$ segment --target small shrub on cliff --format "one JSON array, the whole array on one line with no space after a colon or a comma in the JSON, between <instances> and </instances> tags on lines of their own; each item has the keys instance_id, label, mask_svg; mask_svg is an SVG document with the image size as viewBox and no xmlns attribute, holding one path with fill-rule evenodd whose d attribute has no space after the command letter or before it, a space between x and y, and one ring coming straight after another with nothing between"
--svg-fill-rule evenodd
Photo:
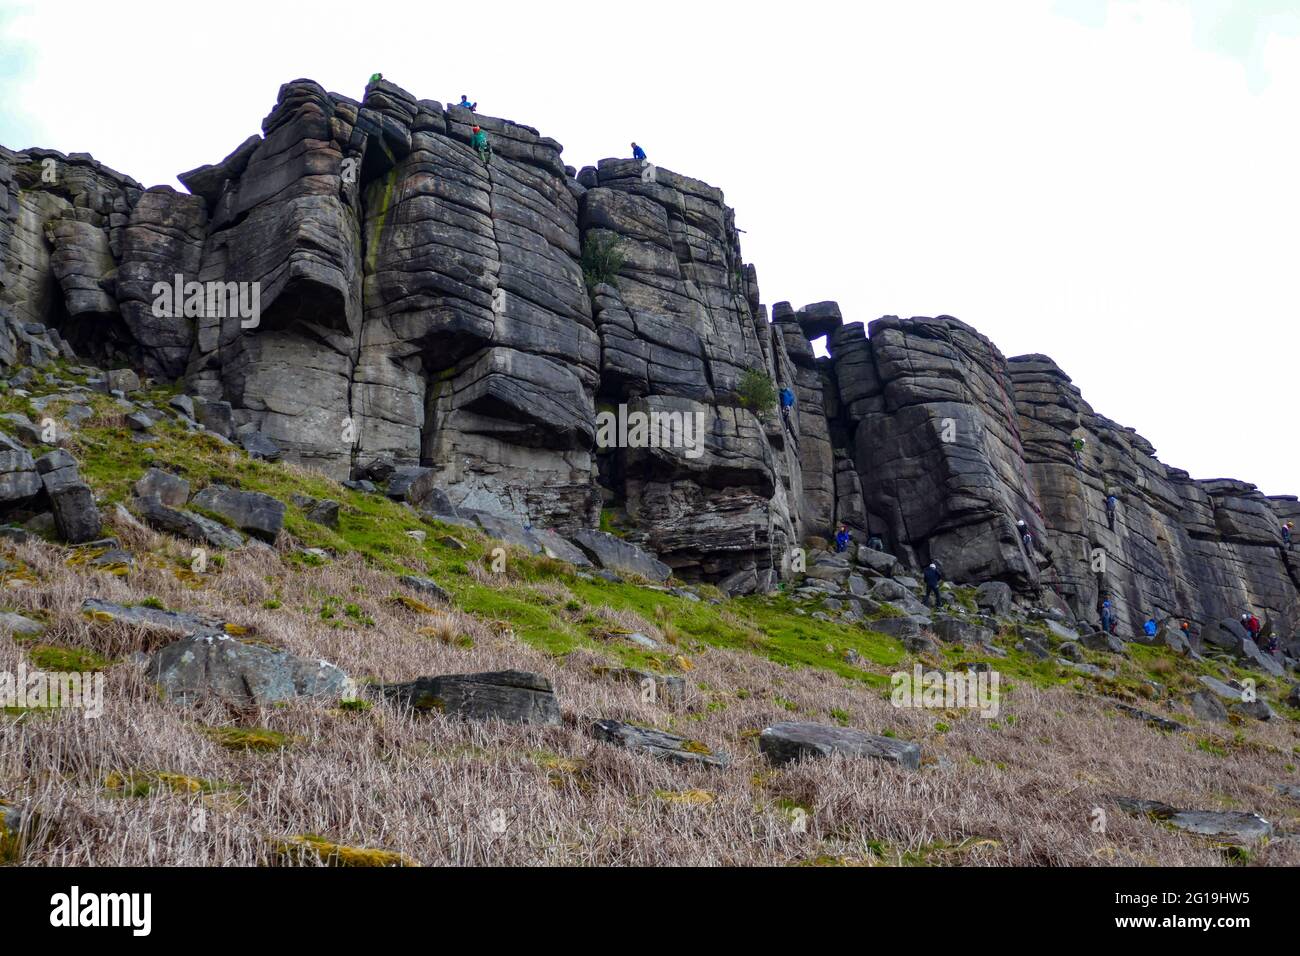
<instances>
[{"instance_id":1,"label":"small shrub on cliff","mask_svg":"<svg viewBox=\"0 0 1300 956\"><path fill-rule=\"evenodd\" d=\"M736 393L741 406L757 414L761 414L771 411L777 404L777 395L775 386L765 372L755 369L748 369L742 375L736 389Z\"/></svg>"},{"instance_id":2,"label":"small shrub on cliff","mask_svg":"<svg viewBox=\"0 0 1300 956\"><path fill-rule=\"evenodd\" d=\"M624 264L625 258L617 238L612 236L601 236L590 233L584 240L581 261L584 279L589 290L602 283L612 283Z\"/></svg>"}]
</instances>

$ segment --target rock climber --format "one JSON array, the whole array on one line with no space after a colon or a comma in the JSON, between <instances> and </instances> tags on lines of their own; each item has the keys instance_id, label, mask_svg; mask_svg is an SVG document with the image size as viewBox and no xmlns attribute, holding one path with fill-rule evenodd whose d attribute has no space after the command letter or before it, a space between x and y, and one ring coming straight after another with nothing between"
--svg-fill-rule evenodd
<instances>
[{"instance_id":1,"label":"rock climber","mask_svg":"<svg viewBox=\"0 0 1300 956\"><path fill-rule=\"evenodd\" d=\"M1017 529L1021 536L1021 539L1026 551L1032 553L1033 547L1033 537L1024 519L1017 520Z\"/></svg>"},{"instance_id":2,"label":"rock climber","mask_svg":"<svg viewBox=\"0 0 1300 956\"><path fill-rule=\"evenodd\" d=\"M846 525L841 524L835 538L836 548L836 553L842 553L847 550L851 537L850 533Z\"/></svg>"},{"instance_id":3,"label":"rock climber","mask_svg":"<svg viewBox=\"0 0 1300 956\"><path fill-rule=\"evenodd\" d=\"M1075 464L1079 471L1083 469L1082 455L1087 441L1083 438L1074 438L1072 444Z\"/></svg>"},{"instance_id":4,"label":"rock climber","mask_svg":"<svg viewBox=\"0 0 1300 956\"><path fill-rule=\"evenodd\" d=\"M779 401L783 416L789 425L789 419L790 413L795 403L795 396L793 391L788 387L782 387L779 393Z\"/></svg>"},{"instance_id":5,"label":"rock climber","mask_svg":"<svg viewBox=\"0 0 1300 956\"><path fill-rule=\"evenodd\" d=\"M383 78L381 73L376 72L371 76L367 85L372 86L380 82Z\"/></svg>"},{"instance_id":6,"label":"rock climber","mask_svg":"<svg viewBox=\"0 0 1300 956\"><path fill-rule=\"evenodd\" d=\"M478 152L485 165L490 164L491 152L491 147L488 140L487 134L478 126L472 128L472 136L471 143Z\"/></svg>"},{"instance_id":7,"label":"rock climber","mask_svg":"<svg viewBox=\"0 0 1300 956\"><path fill-rule=\"evenodd\" d=\"M942 580L942 574L936 562L931 562L924 571L925 593L923 603L928 606L931 593L936 597L936 607L942 607L944 603L942 594L939 589L939 585Z\"/></svg>"},{"instance_id":8,"label":"rock climber","mask_svg":"<svg viewBox=\"0 0 1300 956\"><path fill-rule=\"evenodd\" d=\"M883 541L879 535L871 531L868 538L867 545L868 549L884 552Z\"/></svg>"},{"instance_id":9,"label":"rock climber","mask_svg":"<svg viewBox=\"0 0 1300 956\"><path fill-rule=\"evenodd\" d=\"M1190 646L1192 636L1190 624L1187 620L1182 620L1180 627L1180 631L1184 639L1187 640Z\"/></svg>"},{"instance_id":10,"label":"rock climber","mask_svg":"<svg viewBox=\"0 0 1300 956\"><path fill-rule=\"evenodd\" d=\"M1281 527L1282 540L1285 548L1290 549L1292 540L1292 536L1295 524L1291 521L1286 521Z\"/></svg>"},{"instance_id":11,"label":"rock climber","mask_svg":"<svg viewBox=\"0 0 1300 956\"><path fill-rule=\"evenodd\" d=\"M647 156L643 148L642 148L635 142L631 142L633 157L635 160L643 162L647 160Z\"/></svg>"},{"instance_id":12,"label":"rock climber","mask_svg":"<svg viewBox=\"0 0 1300 956\"><path fill-rule=\"evenodd\" d=\"M1109 529L1110 531L1114 532L1115 518L1118 503L1118 499L1114 494L1110 494L1107 498L1105 504Z\"/></svg>"},{"instance_id":13,"label":"rock climber","mask_svg":"<svg viewBox=\"0 0 1300 956\"><path fill-rule=\"evenodd\" d=\"M468 99L467 95L463 94L462 93L460 101L457 105L461 108L471 111L475 111L477 107L477 102L471 103Z\"/></svg>"},{"instance_id":14,"label":"rock climber","mask_svg":"<svg viewBox=\"0 0 1300 956\"><path fill-rule=\"evenodd\" d=\"M1108 598L1102 601L1100 614L1101 622L1101 630L1108 634L1112 632L1112 627L1114 623L1113 606Z\"/></svg>"},{"instance_id":15,"label":"rock climber","mask_svg":"<svg viewBox=\"0 0 1300 956\"><path fill-rule=\"evenodd\" d=\"M1261 624L1257 616L1251 613L1242 614L1242 624L1249 634L1253 642L1258 643Z\"/></svg>"},{"instance_id":16,"label":"rock climber","mask_svg":"<svg viewBox=\"0 0 1300 956\"><path fill-rule=\"evenodd\" d=\"M1143 627L1145 636L1154 638L1158 632L1158 626L1154 618L1148 618Z\"/></svg>"}]
</instances>

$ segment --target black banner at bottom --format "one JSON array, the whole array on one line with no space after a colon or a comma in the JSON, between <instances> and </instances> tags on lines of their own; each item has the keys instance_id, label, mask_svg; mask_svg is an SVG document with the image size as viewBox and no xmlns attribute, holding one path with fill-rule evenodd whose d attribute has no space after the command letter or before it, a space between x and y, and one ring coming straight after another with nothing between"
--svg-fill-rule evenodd
<instances>
[{"instance_id":1,"label":"black banner at bottom","mask_svg":"<svg viewBox=\"0 0 1300 956\"><path fill-rule=\"evenodd\" d=\"M1042 925L1071 940L1100 937L1183 938L1194 933L1226 944L1258 929L1278 931L1292 918L1282 903L1289 874L1257 868L1159 870L893 869L618 870L461 869L427 870L267 869L1 869L0 892L10 938L94 936L131 946L180 942L214 946L282 935L295 944L371 944L415 931L431 919L512 931L550 929L561 936L605 927L625 931L645 924L733 941L778 930L835 940L854 924L871 930L873 943L897 933L900 939L959 925L984 926L998 938Z\"/></svg>"}]
</instances>

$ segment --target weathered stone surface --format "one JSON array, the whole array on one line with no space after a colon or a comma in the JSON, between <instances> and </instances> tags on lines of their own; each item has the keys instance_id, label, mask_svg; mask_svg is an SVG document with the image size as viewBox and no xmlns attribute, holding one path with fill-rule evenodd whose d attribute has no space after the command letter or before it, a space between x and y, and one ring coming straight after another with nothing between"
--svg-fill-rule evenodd
<instances>
[{"instance_id":1,"label":"weathered stone surface","mask_svg":"<svg viewBox=\"0 0 1300 956\"><path fill-rule=\"evenodd\" d=\"M715 753L705 744L658 730L640 727L614 720L600 720L593 725L592 732L597 739L631 750L642 752L676 763L724 768L730 764L730 759L724 754Z\"/></svg>"},{"instance_id":2,"label":"weathered stone surface","mask_svg":"<svg viewBox=\"0 0 1300 956\"><path fill-rule=\"evenodd\" d=\"M75 544L91 541L99 537L102 527L102 520L89 486L80 479L77 463L67 451L60 449L44 455L34 463L51 506L57 533L62 540Z\"/></svg>"},{"instance_id":3,"label":"weathered stone surface","mask_svg":"<svg viewBox=\"0 0 1300 956\"><path fill-rule=\"evenodd\" d=\"M41 493L43 486L30 453L24 450L0 450L0 508L7 509L29 503Z\"/></svg>"},{"instance_id":4,"label":"weathered stone surface","mask_svg":"<svg viewBox=\"0 0 1300 956\"><path fill-rule=\"evenodd\" d=\"M282 528L286 508L284 503L266 494L236 490L222 485L214 484L208 486L194 496L192 504L196 507L215 514L246 533L267 542L274 542Z\"/></svg>"},{"instance_id":5,"label":"weathered stone surface","mask_svg":"<svg viewBox=\"0 0 1300 956\"><path fill-rule=\"evenodd\" d=\"M991 581L980 584L977 589L975 598L977 606L982 610L994 615L1005 615L1010 611L1013 595L1011 588L1005 582L997 581Z\"/></svg>"},{"instance_id":6,"label":"weathered stone surface","mask_svg":"<svg viewBox=\"0 0 1300 956\"><path fill-rule=\"evenodd\" d=\"M0 613L0 634L27 636L35 636L44 632L46 626L40 622L12 612L5 611Z\"/></svg>"},{"instance_id":7,"label":"weathered stone surface","mask_svg":"<svg viewBox=\"0 0 1300 956\"><path fill-rule=\"evenodd\" d=\"M310 697L336 700L348 693L349 682L341 670L330 663L301 658L258 645L246 644L222 634L192 635L159 650L151 659L146 674L158 684L169 699L182 703L192 703L209 698L268 706L297 697Z\"/></svg>"},{"instance_id":8,"label":"weathered stone surface","mask_svg":"<svg viewBox=\"0 0 1300 956\"><path fill-rule=\"evenodd\" d=\"M331 499L317 499L304 495L294 495L291 500L297 506L303 510L307 518L315 523L334 529L339 529L339 515L341 504Z\"/></svg>"},{"instance_id":9,"label":"weathered stone surface","mask_svg":"<svg viewBox=\"0 0 1300 956\"><path fill-rule=\"evenodd\" d=\"M150 468L133 486L136 495L140 497L155 496L165 505L171 508L182 508L189 501L190 485L186 479L157 468Z\"/></svg>"},{"instance_id":10,"label":"weathered stone surface","mask_svg":"<svg viewBox=\"0 0 1300 956\"><path fill-rule=\"evenodd\" d=\"M223 636L227 634L224 622L217 619L181 612L171 611L144 606L129 607L96 598L89 598L83 601L82 612L97 621L121 621L154 627L185 635L214 636Z\"/></svg>"},{"instance_id":11,"label":"weathered stone surface","mask_svg":"<svg viewBox=\"0 0 1300 956\"><path fill-rule=\"evenodd\" d=\"M452 597L445 589L429 578L410 575L405 575L399 579L402 584L416 591L425 599L431 599L448 604L452 603Z\"/></svg>"},{"instance_id":12,"label":"weathered stone surface","mask_svg":"<svg viewBox=\"0 0 1300 956\"><path fill-rule=\"evenodd\" d=\"M1225 724L1228 720L1228 712L1217 696L1203 691L1197 691L1188 696L1188 702L1194 715L1201 720Z\"/></svg>"},{"instance_id":13,"label":"weathered stone surface","mask_svg":"<svg viewBox=\"0 0 1300 956\"><path fill-rule=\"evenodd\" d=\"M1158 461L1144 438L1093 411L1059 365L1041 354L1004 358L992 342L952 316L849 322L835 302L765 307L721 189L648 163L608 158L572 177L559 144L527 126L422 99L382 79L359 102L299 78L283 85L260 129L219 162L181 174L190 196L164 186L149 189L82 154L0 149L0 366L38 369L77 350L96 363L96 388L130 392L144 376L185 382L184 416L262 456L315 467L340 480L382 461L389 489L423 510L422 496L438 491L462 522L477 513L569 535L599 526L602 506L619 511L627 537L684 580L773 583L792 576L794 550L847 524L857 545L876 534L891 554L858 551L860 567L888 577L939 559L949 580L996 585L1061 609L1083 634L1095 628L1101 594L1110 596L1125 639L1147 619L1188 618L1209 643L1217 621L1251 610L1273 623L1285 650L1300 647L1300 555L1281 549L1279 519L1300 516L1300 503L1231 478L1199 481ZM701 421L692 443L600 442L597 408ZM24 468L0 469L0 508L43 507ZM740 386L754 372L795 396L792 410L754 408ZM614 244L622 263L609 274L583 274L583 245ZM206 299L257 288L260 305L252 321ZM160 301L157 284L205 284L197 307ZM493 159L485 166L468 143L472 122L491 136ZM35 446L41 430L8 416L16 439ZM1227 649L1276 674L1275 666L1238 644ZM1103 502L1112 491L1121 500L1112 529ZM1003 589L989 586L990 610L1001 613ZM59 171L52 184L37 173L47 158Z\"/></svg>"},{"instance_id":14,"label":"weathered stone surface","mask_svg":"<svg viewBox=\"0 0 1300 956\"><path fill-rule=\"evenodd\" d=\"M834 753L877 759L914 769L920 766L921 749L918 745L893 738L873 735L852 729L813 723L785 722L767 728L760 734L760 749L773 764L781 764L804 757L824 757Z\"/></svg>"},{"instance_id":15,"label":"weathered stone surface","mask_svg":"<svg viewBox=\"0 0 1300 956\"><path fill-rule=\"evenodd\" d=\"M239 533L215 521L193 512L167 507L157 495L147 495L132 499L132 505L139 517L148 525L156 530L220 548L239 548L245 541Z\"/></svg>"},{"instance_id":16,"label":"weathered stone surface","mask_svg":"<svg viewBox=\"0 0 1300 956\"><path fill-rule=\"evenodd\" d=\"M1114 797L1114 802L1126 812L1136 816L1143 816L1166 823L1183 831L1218 841L1242 845L1251 845L1272 835L1273 827L1269 822L1255 813L1214 811L1180 810L1162 802L1128 797Z\"/></svg>"},{"instance_id":17,"label":"weathered stone surface","mask_svg":"<svg viewBox=\"0 0 1300 956\"><path fill-rule=\"evenodd\" d=\"M542 676L525 672L509 671L504 672L419 678L409 683L370 687L372 693L418 711L435 711L446 715L478 720L497 718L505 721L549 726L560 724L559 706L549 681Z\"/></svg>"},{"instance_id":18,"label":"weathered stone surface","mask_svg":"<svg viewBox=\"0 0 1300 956\"><path fill-rule=\"evenodd\" d=\"M570 538L599 567L625 574L634 574L655 582L662 583L671 575L671 569L641 549L608 533L592 530L581 530Z\"/></svg>"}]
</instances>

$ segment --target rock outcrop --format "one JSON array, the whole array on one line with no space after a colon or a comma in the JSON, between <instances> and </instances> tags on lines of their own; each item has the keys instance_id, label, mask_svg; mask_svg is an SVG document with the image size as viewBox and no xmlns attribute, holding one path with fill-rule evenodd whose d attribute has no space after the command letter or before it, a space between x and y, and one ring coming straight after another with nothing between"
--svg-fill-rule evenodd
<instances>
[{"instance_id":1,"label":"rock outcrop","mask_svg":"<svg viewBox=\"0 0 1300 956\"><path fill-rule=\"evenodd\" d=\"M266 458L307 465L534 551L662 581L668 576L719 583L732 595L763 591L800 572L795 549L820 546L845 524L858 546L880 537L865 566L886 575L938 560L950 581L985 585L979 603L998 613L1024 595L1092 634L1101 597L1109 595L1126 637L1149 617L1190 619L1194 636L1251 609L1294 654L1300 649L1300 553L1283 548L1279 524L1300 518L1296 497L1266 497L1244 480L1199 480L1160 462L1142 436L1093 411L1059 365L1041 354L1006 358L989 339L953 317L846 321L835 302L762 305L755 269L744 262L734 215L718 188L645 162L610 158L578 171L563 164L561 145L531 127L418 98L385 79L371 84L359 101L301 79L284 84L261 129L219 162L180 174L189 193L142 185L83 154L0 149L0 366L42 368L58 357L99 363L107 390L138 388L137 375L184 382L175 406L187 420ZM153 526L229 547L242 539L183 508L185 491L158 474L139 490L140 513ZM0 509L21 516L42 505L45 489L19 421L0 451ZM252 535L274 538L277 514L231 520ZM79 490L54 515L83 514L90 535L93 503ZM486 164L469 144L472 124L487 132L494 151ZM204 502L250 510L218 488ZM792 408L773 403L763 390L793 394ZM1119 499L1112 528L1104 502Z\"/></svg>"}]
</instances>

